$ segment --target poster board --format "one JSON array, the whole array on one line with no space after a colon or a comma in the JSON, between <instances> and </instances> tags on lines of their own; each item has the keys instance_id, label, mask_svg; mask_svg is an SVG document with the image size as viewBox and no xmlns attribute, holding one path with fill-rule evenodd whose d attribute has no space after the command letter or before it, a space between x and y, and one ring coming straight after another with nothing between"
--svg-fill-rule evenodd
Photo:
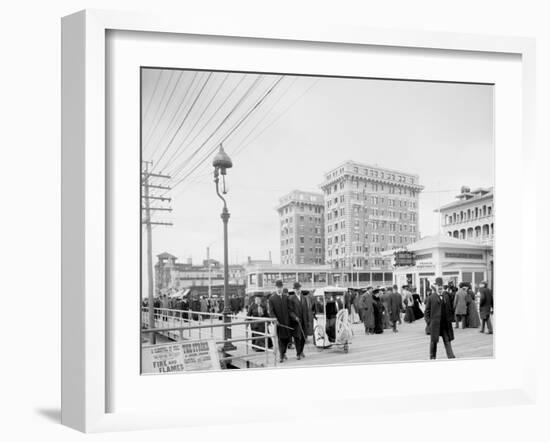
<instances>
[{"instance_id":1,"label":"poster board","mask_svg":"<svg viewBox=\"0 0 550 442\"><path fill-rule=\"evenodd\" d=\"M174 342L142 347L142 374L155 374L178 373L190 371L209 371L220 370L220 362L217 348L214 340L189 340L191 341Z\"/></svg>"}]
</instances>

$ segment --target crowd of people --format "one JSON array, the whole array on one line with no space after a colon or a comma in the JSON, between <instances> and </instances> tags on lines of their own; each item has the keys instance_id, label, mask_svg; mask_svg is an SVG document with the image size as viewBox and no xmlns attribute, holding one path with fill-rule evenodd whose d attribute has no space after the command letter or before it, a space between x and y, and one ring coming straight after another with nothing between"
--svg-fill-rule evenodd
<instances>
[{"instance_id":1,"label":"crowd of people","mask_svg":"<svg viewBox=\"0 0 550 442\"><path fill-rule=\"evenodd\" d=\"M444 286L442 278L436 278L435 283L428 288L424 297L420 296L415 287L409 285L381 287L367 287L363 289L349 289L343 296L327 295L324 303L302 290L299 282L294 283L292 292L285 288L281 280L276 280L276 290L268 296L255 296L247 303L244 298L234 295L228 300L231 314L236 315L245 310L248 318L276 318L280 362L287 360L287 349L295 347L298 361L305 357L304 346L314 331L314 319L317 313L324 313L326 334L330 342L335 342L335 324L338 311L344 308L348 310L350 321L356 324L362 323L366 334L380 334L389 329L398 334L398 326L424 319L426 324L425 331L430 336L430 358L435 359L439 337L442 337L448 358L454 358L451 342L454 338L454 329L479 328L481 333L494 334L491 319L493 312L493 295L486 282L480 283L475 293L470 282L461 282L457 288L452 281ZM154 308L175 310L187 318L191 315L194 320L202 320L201 313L221 314L224 310L223 298L208 298L203 296L192 299L170 297L163 295L155 298ZM271 339L267 337L267 322L251 322L252 348L256 351L264 351L267 346L272 347ZM167 315L162 315L164 321Z\"/></svg>"}]
</instances>

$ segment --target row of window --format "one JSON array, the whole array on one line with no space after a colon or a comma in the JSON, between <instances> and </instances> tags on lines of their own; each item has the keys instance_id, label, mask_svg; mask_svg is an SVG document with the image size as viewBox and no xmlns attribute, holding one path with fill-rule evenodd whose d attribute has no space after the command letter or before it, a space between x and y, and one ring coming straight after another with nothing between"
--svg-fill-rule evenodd
<instances>
[{"instance_id":1,"label":"row of window","mask_svg":"<svg viewBox=\"0 0 550 442\"><path fill-rule=\"evenodd\" d=\"M281 209L282 214L289 214L294 212L309 212L321 214L323 213L323 205L319 204L320 205L313 205L300 203L300 204L286 206L284 209Z\"/></svg>"},{"instance_id":2,"label":"row of window","mask_svg":"<svg viewBox=\"0 0 550 442\"><path fill-rule=\"evenodd\" d=\"M390 261L386 259L378 258L372 259L369 263L369 259L364 259L360 258L352 261L351 266L355 268L359 268L371 266L377 267L390 266ZM349 261L345 258L336 258L328 261L333 267L338 268L348 268L349 270L350 265Z\"/></svg>"},{"instance_id":3,"label":"row of window","mask_svg":"<svg viewBox=\"0 0 550 442\"><path fill-rule=\"evenodd\" d=\"M492 216L492 205L484 205L482 206L473 208L450 214L445 214L444 221L445 225L454 224L477 219L483 217Z\"/></svg>"},{"instance_id":4,"label":"row of window","mask_svg":"<svg viewBox=\"0 0 550 442\"><path fill-rule=\"evenodd\" d=\"M409 183L414 184L414 177L409 177L391 172L384 171L375 169L363 168L357 166L353 166L353 173L375 178L385 179L402 183ZM326 179L329 180L340 176L345 173L345 168L341 167L341 168L326 175Z\"/></svg>"},{"instance_id":5,"label":"row of window","mask_svg":"<svg viewBox=\"0 0 550 442\"><path fill-rule=\"evenodd\" d=\"M387 235L387 240L389 244L410 244L416 240L416 236L405 236ZM327 237L327 247L335 245L339 243L343 243L347 240L345 235L336 235L333 237ZM386 236L383 234L372 234L370 237L370 243L384 243L386 240ZM356 251L364 251L368 252L368 246L361 246L357 246L363 248ZM355 234L353 239L355 241L353 242L360 241L359 234ZM369 236L367 233L365 236L365 241L369 242ZM384 252L384 249L380 250Z\"/></svg>"},{"instance_id":6,"label":"row of window","mask_svg":"<svg viewBox=\"0 0 550 442\"><path fill-rule=\"evenodd\" d=\"M309 247L308 250L309 253L319 255L323 254L323 248L321 247ZM293 255L294 253L294 248L291 248L287 249L282 249L281 251L281 255L284 256ZM298 253L302 254L306 253L306 248L302 246L297 249Z\"/></svg>"}]
</instances>

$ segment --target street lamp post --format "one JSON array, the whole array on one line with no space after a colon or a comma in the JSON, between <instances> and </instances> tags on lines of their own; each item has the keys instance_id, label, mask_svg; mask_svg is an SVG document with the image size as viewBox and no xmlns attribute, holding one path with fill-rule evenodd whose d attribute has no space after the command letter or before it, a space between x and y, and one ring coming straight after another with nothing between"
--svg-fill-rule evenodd
<instances>
[{"instance_id":1,"label":"street lamp post","mask_svg":"<svg viewBox=\"0 0 550 442\"><path fill-rule=\"evenodd\" d=\"M229 297L228 288L229 275L228 252L228 222L230 215L228 211L226 201L222 194L226 195L228 191L225 180L227 169L232 167L232 162L230 158L225 152L221 144L220 149L213 159L214 173L214 180L216 188L216 193L223 203L221 218L223 222L224 242L224 307L223 311L224 333L224 350L234 350L235 346L229 342L231 338ZM220 174L222 181L220 194Z\"/></svg>"}]
</instances>

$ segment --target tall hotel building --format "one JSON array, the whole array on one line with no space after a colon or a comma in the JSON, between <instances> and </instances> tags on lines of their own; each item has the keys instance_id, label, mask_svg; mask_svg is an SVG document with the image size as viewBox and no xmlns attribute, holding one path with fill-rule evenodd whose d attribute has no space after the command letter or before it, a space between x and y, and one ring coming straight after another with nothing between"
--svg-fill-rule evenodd
<instances>
[{"instance_id":1,"label":"tall hotel building","mask_svg":"<svg viewBox=\"0 0 550 442\"><path fill-rule=\"evenodd\" d=\"M398 249L419 239L418 222L418 207L419 193L424 189L419 183L419 176L393 170L371 166L349 161L325 174L325 180L320 186L324 193L325 207L325 262L335 268L379 270L391 270L391 256L381 254L387 250Z\"/></svg>"},{"instance_id":2,"label":"tall hotel building","mask_svg":"<svg viewBox=\"0 0 550 442\"><path fill-rule=\"evenodd\" d=\"M325 253L324 246L324 199L322 194L295 190L279 199L279 204L277 208L280 218L281 264L324 264Z\"/></svg>"}]
</instances>

